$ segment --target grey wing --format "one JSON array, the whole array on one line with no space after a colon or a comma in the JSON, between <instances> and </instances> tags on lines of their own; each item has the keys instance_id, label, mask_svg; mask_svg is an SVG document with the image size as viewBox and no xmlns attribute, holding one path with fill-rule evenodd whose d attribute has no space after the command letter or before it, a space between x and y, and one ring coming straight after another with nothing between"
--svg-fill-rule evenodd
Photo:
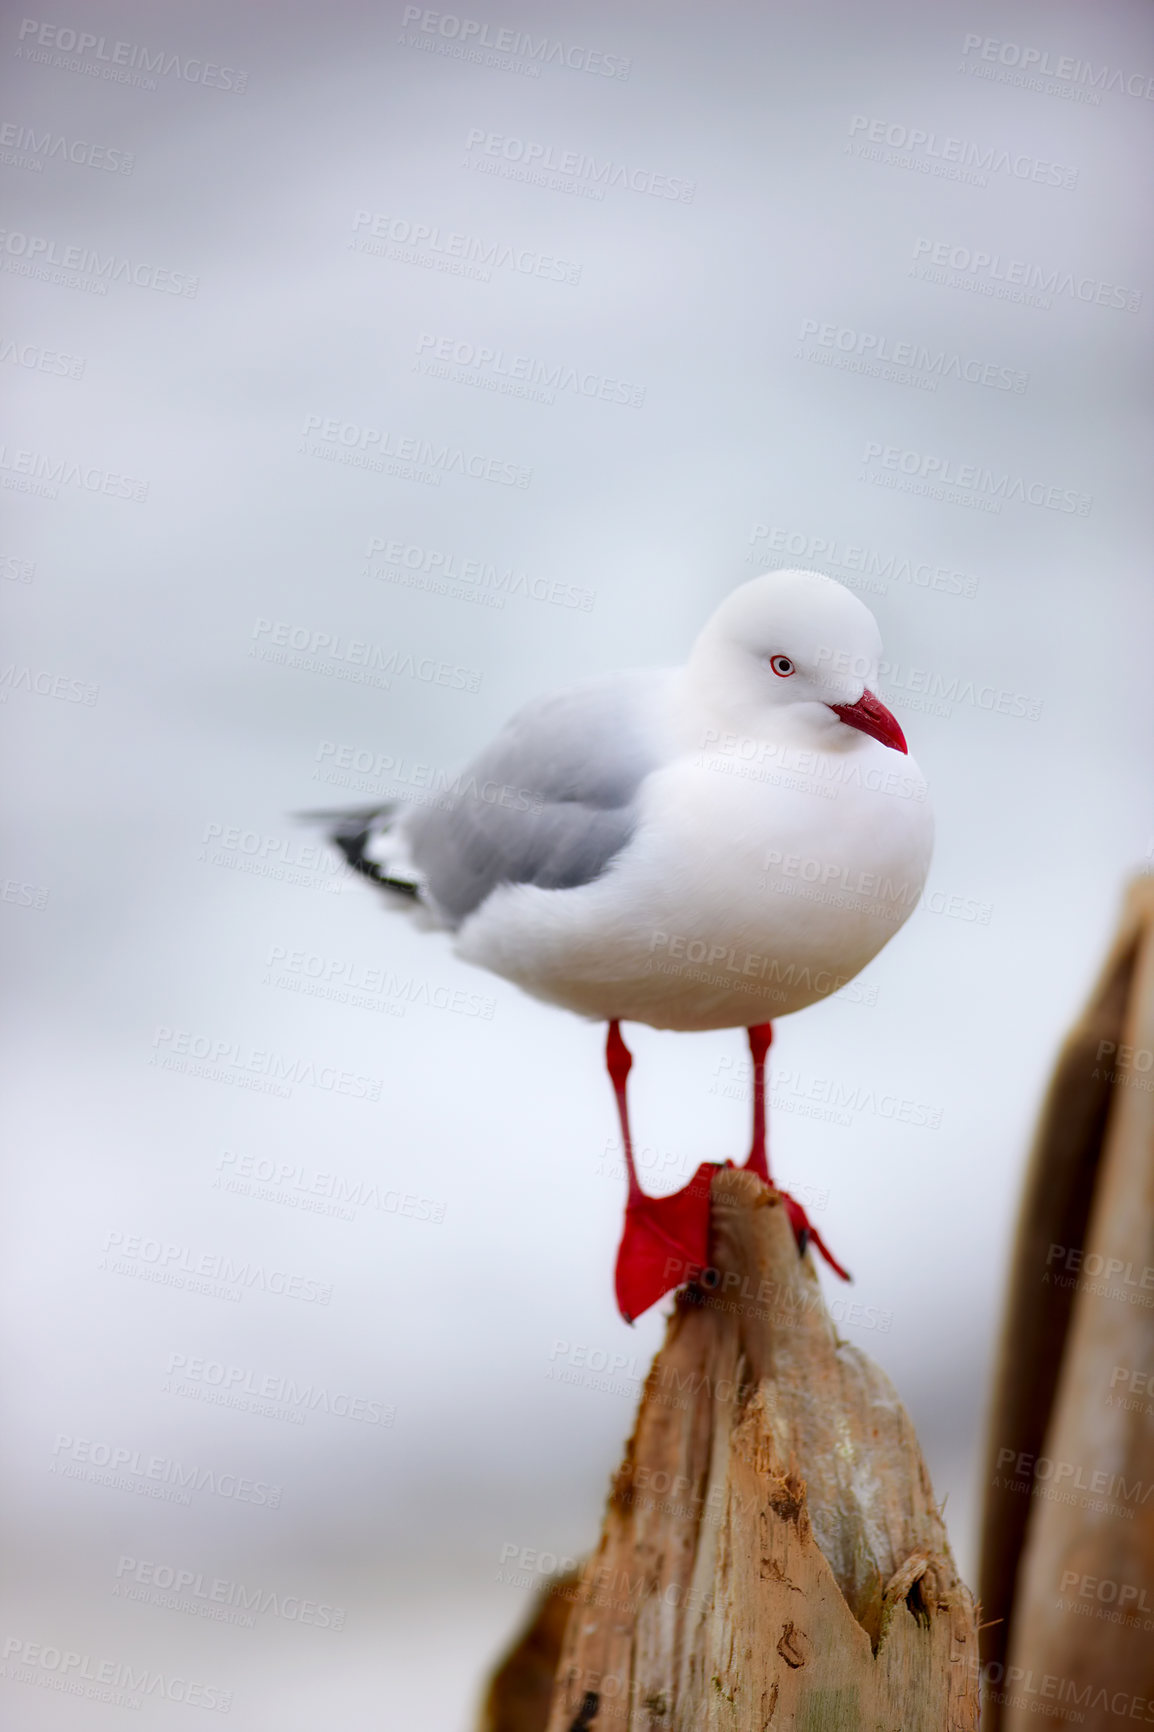
<instances>
[{"instance_id":1,"label":"grey wing","mask_svg":"<svg viewBox=\"0 0 1154 1732\"><path fill-rule=\"evenodd\" d=\"M668 672L610 675L535 701L523 708L462 774L448 804L409 813L404 824L410 855L437 906L455 925L461 923L501 884L530 884L549 889L573 889L596 880L629 839L636 825L638 792L644 780L667 757L661 722Z\"/></svg>"}]
</instances>

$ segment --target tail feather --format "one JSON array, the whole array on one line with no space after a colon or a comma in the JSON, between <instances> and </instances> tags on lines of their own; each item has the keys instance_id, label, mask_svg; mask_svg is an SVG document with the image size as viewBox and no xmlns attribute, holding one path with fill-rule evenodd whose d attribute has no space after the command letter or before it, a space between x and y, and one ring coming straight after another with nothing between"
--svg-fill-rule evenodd
<instances>
[{"instance_id":1,"label":"tail feather","mask_svg":"<svg viewBox=\"0 0 1154 1732\"><path fill-rule=\"evenodd\" d=\"M295 814L301 821L325 824L329 841L341 852L350 868L382 888L415 899L420 897L420 885L415 881L392 874L367 855L367 848L374 838L389 832L399 808L398 803L391 803L363 808L314 811Z\"/></svg>"}]
</instances>

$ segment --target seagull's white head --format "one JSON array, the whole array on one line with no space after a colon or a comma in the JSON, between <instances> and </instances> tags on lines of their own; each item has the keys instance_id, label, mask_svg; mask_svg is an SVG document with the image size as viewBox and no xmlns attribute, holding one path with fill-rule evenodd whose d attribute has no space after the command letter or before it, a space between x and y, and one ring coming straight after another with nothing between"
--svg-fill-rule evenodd
<instances>
[{"instance_id":1,"label":"seagull's white head","mask_svg":"<svg viewBox=\"0 0 1154 1732\"><path fill-rule=\"evenodd\" d=\"M882 645L877 625L868 608L844 586L823 574L801 570L772 571L742 584L721 603L701 632L688 659L686 675L695 705L717 723L742 735L816 745L833 750L850 746L855 730L903 753L908 750L900 725L874 694Z\"/></svg>"}]
</instances>

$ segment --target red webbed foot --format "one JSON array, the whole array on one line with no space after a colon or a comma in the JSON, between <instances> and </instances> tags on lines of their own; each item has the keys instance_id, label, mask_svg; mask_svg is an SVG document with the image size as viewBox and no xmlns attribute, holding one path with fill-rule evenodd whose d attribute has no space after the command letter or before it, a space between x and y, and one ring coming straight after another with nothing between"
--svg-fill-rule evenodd
<instances>
[{"instance_id":1,"label":"red webbed foot","mask_svg":"<svg viewBox=\"0 0 1154 1732\"><path fill-rule=\"evenodd\" d=\"M701 1275L708 1265L710 1221L710 1187L717 1165L703 1162L685 1188L666 1197L646 1197L638 1190L627 1201L623 1233L616 1261L615 1288L618 1307L627 1324L632 1322L670 1291Z\"/></svg>"},{"instance_id":2,"label":"red webbed foot","mask_svg":"<svg viewBox=\"0 0 1154 1732\"><path fill-rule=\"evenodd\" d=\"M646 1197L638 1191L627 1204L622 1237L616 1260L615 1291L620 1314L630 1324L669 1292L689 1282L700 1281L709 1269L710 1189L718 1164L703 1162L685 1188L666 1197ZM779 1190L801 1255L811 1246L843 1281L853 1279L832 1254L802 1206L786 1192Z\"/></svg>"}]
</instances>

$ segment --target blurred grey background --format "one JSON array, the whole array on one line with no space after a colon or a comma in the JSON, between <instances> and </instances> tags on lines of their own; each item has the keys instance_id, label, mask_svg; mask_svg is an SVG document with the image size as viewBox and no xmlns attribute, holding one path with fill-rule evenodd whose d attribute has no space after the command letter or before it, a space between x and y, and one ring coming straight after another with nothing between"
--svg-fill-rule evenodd
<instances>
[{"instance_id":1,"label":"blurred grey background","mask_svg":"<svg viewBox=\"0 0 1154 1732\"><path fill-rule=\"evenodd\" d=\"M1103 952L1125 877L1150 865L1150 310L1154 20L1147 5L813 5L501 6L463 13L351 4L238 8L111 4L3 24L3 431L8 990L4 1690L10 1726L51 1728L186 1725L195 1706L252 1729L467 1728L485 1669L528 1609L527 1582L590 1545L662 1314L625 1329L611 1302L624 1185L599 1028L531 1002L385 911L288 814L436 789L525 698L604 668L674 663L727 590L770 565L815 565L856 588L880 619L889 665L883 688L932 784L940 835L925 903L853 989L778 1026L771 1131L776 1165L857 1277L828 1287L846 1332L889 1371L915 1418L963 1567L973 1579L978 1443L1020 1172L1048 1066ZM649 1188L673 1189L700 1160L742 1155L748 1130L740 1034L677 1036L633 1028L635 1122Z\"/></svg>"}]
</instances>

